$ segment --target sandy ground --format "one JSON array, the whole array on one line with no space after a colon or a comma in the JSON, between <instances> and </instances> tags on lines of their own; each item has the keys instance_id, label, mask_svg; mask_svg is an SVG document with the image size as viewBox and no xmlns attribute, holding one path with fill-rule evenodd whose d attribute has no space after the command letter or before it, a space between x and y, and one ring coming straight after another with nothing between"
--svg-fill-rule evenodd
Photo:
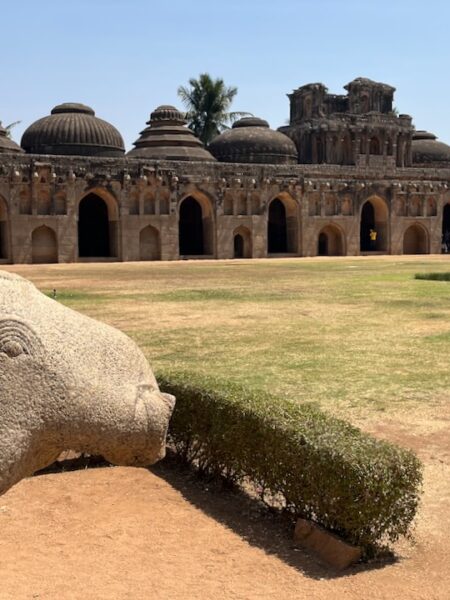
<instances>
[{"instance_id":1,"label":"sandy ground","mask_svg":"<svg viewBox=\"0 0 450 600\"><path fill-rule=\"evenodd\" d=\"M82 600L119 599L303 599L355 599L442 600L450 598L449 550L450 478L450 424L431 435L413 436L387 424L377 424L378 434L414 448L426 463L425 495L417 525L415 545L404 542L397 547L397 561L358 566L342 574L331 572L301 550L294 548L288 532L280 522L261 512L253 503L229 491L211 489L172 464L164 462L151 470L108 467L37 476L21 482L0 499L0 599Z\"/></svg>"}]
</instances>

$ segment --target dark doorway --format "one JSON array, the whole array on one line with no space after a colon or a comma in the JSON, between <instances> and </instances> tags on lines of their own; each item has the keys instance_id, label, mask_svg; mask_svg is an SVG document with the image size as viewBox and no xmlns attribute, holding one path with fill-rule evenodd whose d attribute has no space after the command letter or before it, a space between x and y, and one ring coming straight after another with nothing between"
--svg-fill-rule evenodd
<instances>
[{"instance_id":1,"label":"dark doorway","mask_svg":"<svg viewBox=\"0 0 450 600\"><path fill-rule=\"evenodd\" d=\"M94 194L90 194L82 199L79 206L78 239L79 257L110 257L110 235L109 228L108 209L106 204L101 198Z\"/></svg>"},{"instance_id":2,"label":"dark doorway","mask_svg":"<svg viewBox=\"0 0 450 600\"><path fill-rule=\"evenodd\" d=\"M238 234L234 236L234 258L244 258L244 241L243 237L239 234Z\"/></svg>"},{"instance_id":3,"label":"dark doorway","mask_svg":"<svg viewBox=\"0 0 450 600\"><path fill-rule=\"evenodd\" d=\"M328 237L326 233L320 233L318 240L318 255L321 256L327 256L328 254Z\"/></svg>"},{"instance_id":4,"label":"dark doorway","mask_svg":"<svg viewBox=\"0 0 450 600\"><path fill-rule=\"evenodd\" d=\"M199 203L192 197L187 197L181 204L179 218L179 252L181 256L192 255L204 255L204 250L203 227L202 209Z\"/></svg>"},{"instance_id":5,"label":"dark doorway","mask_svg":"<svg viewBox=\"0 0 450 600\"><path fill-rule=\"evenodd\" d=\"M276 198L269 206L268 227L268 254L279 253L287 253L287 232L286 211L283 202Z\"/></svg>"},{"instance_id":6,"label":"dark doorway","mask_svg":"<svg viewBox=\"0 0 450 600\"><path fill-rule=\"evenodd\" d=\"M381 153L380 143L378 138L377 137L373 137L370 141L369 146L369 153L372 155L380 155Z\"/></svg>"},{"instance_id":7,"label":"dark doorway","mask_svg":"<svg viewBox=\"0 0 450 600\"><path fill-rule=\"evenodd\" d=\"M450 204L446 204L443 210L442 233L442 253L450 253Z\"/></svg>"},{"instance_id":8,"label":"dark doorway","mask_svg":"<svg viewBox=\"0 0 450 600\"><path fill-rule=\"evenodd\" d=\"M374 208L371 202L366 202L362 209L361 215L360 236L360 251L368 251L372 250L370 236L370 230L373 229L375 230L375 213Z\"/></svg>"}]
</instances>

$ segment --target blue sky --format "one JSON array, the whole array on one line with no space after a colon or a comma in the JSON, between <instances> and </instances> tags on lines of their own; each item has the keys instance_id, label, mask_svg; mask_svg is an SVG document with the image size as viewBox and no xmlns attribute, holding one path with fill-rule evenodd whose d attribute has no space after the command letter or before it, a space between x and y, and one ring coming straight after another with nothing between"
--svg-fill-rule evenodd
<instances>
[{"instance_id":1,"label":"blue sky","mask_svg":"<svg viewBox=\"0 0 450 600\"><path fill-rule=\"evenodd\" d=\"M411 114L418 129L428 129L450 144L449 100L450 96L449 49L450 2L446 0L380 0L376 1L360 0L229 0L225 2L168 0L155 2L140 0L18 0L14 2L4 0L1 5L2 32L0 38L2 84L0 119L7 124L18 119L23 121L13 132L18 142L24 129L36 119L48 114L53 106L64 101L82 102L93 107L98 116L111 122L120 130L129 149L145 125L150 112L161 103L182 106L177 96L177 87L203 72L223 78L226 84L237 86L239 91L232 108L250 112L268 120L273 128L285 123L289 113L287 93L305 83L322 81L332 93L343 93L342 86L359 75L392 84L397 88L395 103L400 112Z\"/></svg>"}]
</instances>

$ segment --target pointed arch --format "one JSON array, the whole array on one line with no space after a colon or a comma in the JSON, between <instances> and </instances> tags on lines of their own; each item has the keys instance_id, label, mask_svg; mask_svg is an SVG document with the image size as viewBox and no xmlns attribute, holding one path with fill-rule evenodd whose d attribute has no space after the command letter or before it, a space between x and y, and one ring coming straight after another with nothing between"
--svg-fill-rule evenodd
<instances>
[{"instance_id":1,"label":"pointed arch","mask_svg":"<svg viewBox=\"0 0 450 600\"><path fill-rule=\"evenodd\" d=\"M206 195L200 192L195 192L182 198L179 204L178 212L179 222L178 226L179 232L179 256L191 256L214 255L213 214L211 201Z\"/></svg>"},{"instance_id":2,"label":"pointed arch","mask_svg":"<svg viewBox=\"0 0 450 600\"><path fill-rule=\"evenodd\" d=\"M321 229L318 236L318 243L317 252L319 256L342 256L346 254L345 245L345 237L341 228L334 224L329 224Z\"/></svg>"},{"instance_id":3,"label":"pointed arch","mask_svg":"<svg viewBox=\"0 0 450 600\"><path fill-rule=\"evenodd\" d=\"M117 201L110 193L102 188L95 188L86 193L80 200L78 204L78 254L80 258L117 258L119 254L118 249L118 234L119 214Z\"/></svg>"},{"instance_id":4,"label":"pointed arch","mask_svg":"<svg viewBox=\"0 0 450 600\"><path fill-rule=\"evenodd\" d=\"M296 254L298 250L298 204L288 193L282 193L272 199L268 206L267 227L267 248L268 254Z\"/></svg>"},{"instance_id":5,"label":"pointed arch","mask_svg":"<svg viewBox=\"0 0 450 600\"><path fill-rule=\"evenodd\" d=\"M139 239L140 255L140 261L149 261L160 260L161 258L160 235L158 229L149 225L140 231Z\"/></svg>"},{"instance_id":6,"label":"pointed arch","mask_svg":"<svg viewBox=\"0 0 450 600\"><path fill-rule=\"evenodd\" d=\"M152 191L148 191L145 195L144 197L143 204L143 211L145 215L152 215L156 214L156 210L155 197L154 193Z\"/></svg>"},{"instance_id":7,"label":"pointed arch","mask_svg":"<svg viewBox=\"0 0 450 600\"><path fill-rule=\"evenodd\" d=\"M32 263L58 263L58 250L57 237L54 230L44 225L43 225L33 230L31 237L32 247Z\"/></svg>"},{"instance_id":8,"label":"pointed arch","mask_svg":"<svg viewBox=\"0 0 450 600\"><path fill-rule=\"evenodd\" d=\"M426 228L420 224L416 223L409 226L405 231L403 237L403 254L429 254L429 234Z\"/></svg>"},{"instance_id":9,"label":"pointed arch","mask_svg":"<svg viewBox=\"0 0 450 600\"><path fill-rule=\"evenodd\" d=\"M367 252L374 251L381 252L388 252L389 226L389 210L386 201L378 196L371 196L361 205L360 220L360 252ZM376 233L376 240L371 239L371 230Z\"/></svg>"},{"instance_id":10,"label":"pointed arch","mask_svg":"<svg viewBox=\"0 0 450 600\"><path fill-rule=\"evenodd\" d=\"M49 189L42 189L38 191L37 200L37 215L48 215L52 214L52 200L51 195Z\"/></svg>"},{"instance_id":11,"label":"pointed arch","mask_svg":"<svg viewBox=\"0 0 450 600\"><path fill-rule=\"evenodd\" d=\"M168 215L170 212L170 194L169 190L163 188L160 192L159 195L159 214L164 215Z\"/></svg>"},{"instance_id":12,"label":"pointed arch","mask_svg":"<svg viewBox=\"0 0 450 600\"><path fill-rule=\"evenodd\" d=\"M228 216L233 215L234 211L234 200L232 195L230 192L226 192L223 201L223 214Z\"/></svg>"},{"instance_id":13,"label":"pointed arch","mask_svg":"<svg viewBox=\"0 0 450 600\"><path fill-rule=\"evenodd\" d=\"M252 258L252 236L250 231L247 227L243 226L239 226L234 230L233 235L233 258Z\"/></svg>"}]
</instances>

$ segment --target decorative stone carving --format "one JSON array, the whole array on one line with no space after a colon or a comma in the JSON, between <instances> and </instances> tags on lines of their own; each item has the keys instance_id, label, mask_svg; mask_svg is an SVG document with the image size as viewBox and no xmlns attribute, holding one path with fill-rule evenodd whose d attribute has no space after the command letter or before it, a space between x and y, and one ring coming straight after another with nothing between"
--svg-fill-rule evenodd
<instances>
[{"instance_id":1,"label":"decorative stone carving","mask_svg":"<svg viewBox=\"0 0 450 600\"><path fill-rule=\"evenodd\" d=\"M167 427L174 405L174 398L160 392L149 364L132 340L117 330L73 311L40 293L31 283L20 277L0 271L0 495L21 479L52 463L64 449L101 455L114 464L144 466L155 462L164 456Z\"/></svg>"}]
</instances>

